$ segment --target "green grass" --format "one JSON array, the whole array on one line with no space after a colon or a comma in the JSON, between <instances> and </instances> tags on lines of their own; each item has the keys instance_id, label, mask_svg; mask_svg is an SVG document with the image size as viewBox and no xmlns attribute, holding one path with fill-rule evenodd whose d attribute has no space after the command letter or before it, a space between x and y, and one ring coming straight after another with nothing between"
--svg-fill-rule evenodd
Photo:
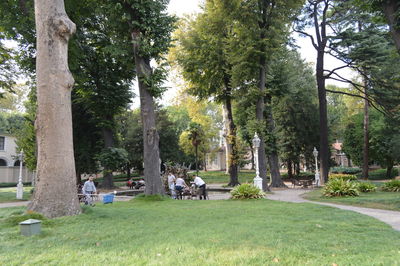
<instances>
[{"instance_id":1,"label":"green grass","mask_svg":"<svg viewBox=\"0 0 400 266\"><path fill-rule=\"evenodd\" d=\"M347 205L357 206L371 208L390 210L400 211L400 192L385 192L377 190L376 192L364 193L360 193L360 196L356 197L334 197L330 198L322 196L322 191L320 188L319 190L315 190L308 193L303 196L304 198L315 201L335 203Z\"/></svg>"},{"instance_id":2,"label":"green grass","mask_svg":"<svg viewBox=\"0 0 400 266\"><path fill-rule=\"evenodd\" d=\"M19 234L18 226L12 226L3 222L12 214L21 214L22 208L0 209L0 256L2 265L242 265L330 265L334 263L340 265L398 265L400 258L400 232L395 231L385 224L370 217L329 207L310 204L298 204L261 200L239 201L175 201L171 200L155 201L141 199L128 202L118 202L107 205L100 204L93 208L85 208L86 212L78 216L55 219L45 224L41 235L30 237L24 237Z\"/></svg>"},{"instance_id":3,"label":"green grass","mask_svg":"<svg viewBox=\"0 0 400 266\"><path fill-rule=\"evenodd\" d=\"M22 201L16 199L16 187L12 187L14 188L0 188L0 203L11 202ZM23 200L29 200L30 196L31 196L30 191L33 188L31 187L25 187L24 185L24 189Z\"/></svg>"},{"instance_id":4,"label":"green grass","mask_svg":"<svg viewBox=\"0 0 400 266\"><path fill-rule=\"evenodd\" d=\"M199 176L208 184L218 183L223 184L228 184L230 180L229 174L225 174L225 171L199 171ZM252 183L255 176L255 172L253 171L240 171L239 174L239 182L243 184L244 183Z\"/></svg>"}]
</instances>

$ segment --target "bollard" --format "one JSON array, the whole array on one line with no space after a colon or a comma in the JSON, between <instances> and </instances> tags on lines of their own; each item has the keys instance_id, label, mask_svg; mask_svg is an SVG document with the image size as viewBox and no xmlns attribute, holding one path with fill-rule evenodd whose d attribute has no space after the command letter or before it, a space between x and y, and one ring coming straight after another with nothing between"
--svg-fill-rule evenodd
<instances>
[{"instance_id":1,"label":"bollard","mask_svg":"<svg viewBox=\"0 0 400 266\"><path fill-rule=\"evenodd\" d=\"M30 236L38 234L40 234L41 230L41 220L29 219L19 223L20 227L21 234L25 236Z\"/></svg>"}]
</instances>

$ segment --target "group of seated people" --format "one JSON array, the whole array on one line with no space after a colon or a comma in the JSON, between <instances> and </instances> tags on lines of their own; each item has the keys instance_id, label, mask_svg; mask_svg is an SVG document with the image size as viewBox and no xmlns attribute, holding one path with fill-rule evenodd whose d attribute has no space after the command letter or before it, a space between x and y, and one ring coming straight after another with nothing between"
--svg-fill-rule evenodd
<instances>
[{"instance_id":1,"label":"group of seated people","mask_svg":"<svg viewBox=\"0 0 400 266\"><path fill-rule=\"evenodd\" d=\"M138 189L145 186L145 181L142 179L141 179L138 181L134 181L133 178L132 178L127 181L127 185L129 188L130 189Z\"/></svg>"},{"instance_id":2,"label":"group of seated people","mask_svg":"<svg viewBox=\"0 0 400 266\"><path fill-rule=\"evenodd\" d=\"M189 187L186 183L184 179L180 177L176 178L171 171L168 175L168 186L171 193L171 197L175 199L183 199L183 193L184 189L189 189ZM206 190L206 184L202 178L196 175L193 181L193 185L197 187L199 190L199 196L200 200L204 199L205 201L207 197Z\"/></svg>"}]
</instances>

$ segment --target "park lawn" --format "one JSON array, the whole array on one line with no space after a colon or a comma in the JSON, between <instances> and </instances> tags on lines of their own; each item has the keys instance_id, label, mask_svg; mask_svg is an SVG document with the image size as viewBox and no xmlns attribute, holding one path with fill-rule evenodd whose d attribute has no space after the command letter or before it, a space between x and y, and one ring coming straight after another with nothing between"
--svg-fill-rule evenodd
<instances>
[{"instance_id":1,"label":"park lawn","mask_svg":"<svg viewBox=\"0 0 400 266\"><path fill-rule=\"evenodd\" d=\"M23 200L20 200L16 199L16 187L11 187L13 188L0 188L0 203L11 202L24 201L29 200L30 196L31 196L30 192L32 188L33 187L24 187L24 189Z\"/></svg>"},{"instance_id":2,"label":"park lawn","mask_svg":"<svg viewBox=\"0 0 400 266\"><path fill-rule=\"evenodd\" d=\"M330 198L322 196L322 189L317 189L319 190L314 190L302 196L309 200L316 201L334 203L363 207L390 210L400 211L400 192L387 192L379 191L367 193L360 193L360 196L356 197L334 197Z\"/></svg>"},{"instance_id":3,"label":"park lawn","mask_svg":"<svg viewBox=\"0 0 400 266\"><path fill-rule=\"evenodd\" d=\"M215 183L224 184L228 184L230 180L229 174L226 174L225 171L201 171L200 170L199 175L207 184L217 184ZM243 170L239 172L239 182L242 183L252 183L255 176L255 172L253 171L247 171Z\"/></svg>"},{"instance_id":4,"label":"park lawn","mask_svg":"<svg viewBox=\"0 0 400 266\"><path fill-rule=\"evenodd\" d=\"M44 222L42 235L27 237L20 236L18 226L5 222L10 215L23 213L24 207L0 209L0 257L3 265L244 265L397 265L400 260L400 232L395 231L389 226L377 220L357 213L311 204L295 204L267 200L237 201L232 200L210 201L178 201L170 200L151 202L137 199L129 202L117 202L106 205L99 204L92 208L85 208L86 212L79 216L59 218Z\"/></svg>"}]
</instances>

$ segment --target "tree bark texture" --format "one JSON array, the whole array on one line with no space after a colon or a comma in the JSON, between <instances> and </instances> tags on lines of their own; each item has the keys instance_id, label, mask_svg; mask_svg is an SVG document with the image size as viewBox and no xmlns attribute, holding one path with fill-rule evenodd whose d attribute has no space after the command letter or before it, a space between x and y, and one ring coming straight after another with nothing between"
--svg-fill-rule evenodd
<instances>
[{"instance_id":1,"label":"tree bark texture","mask_svg":"<svg viewBox=\"0 0 400 266\"><path fill-rule=\"evenodd\" d=\"M384 13L384 14L389 25L391 34L397 49L398 53L400 53L400 25L399 20L400 2L397 0L389 0L385 1L382 1L382 5Z\"/></svg>"},{"instance_id":2,"label":"tree bark texture","mask_svg":"<svg viewBox=\"0 0 400 266\"><path fill-rule=\"evenodd\" d=\"M293 179L293 173L292 162L293 161L289 160L288 159L287 164L288 178L291 179Z\"/></svg>"},{"instance_id":3,"label":"tree bark texture","mask_svg":"<svg viewBox=\"0 0 400 266\"><path fill-rule=\"evenodd\" d=\"M35 0L35 15L37 38L36 72L37 78L37 104L36 136L38 149L37 176L38 181L32 201L28 206L29 210L41 213L49 218L64 216L75 215L81 212L77 194L73 143L71 103L71 91L74 81L68 67L68 43L70 36L76 31L76 26L68 17L65 11L63 0Z\"/></svg>"},{"instance_id":4,"label":"tree bark texture","mask_svg":"<svg viewBox=\"0 0 400 266\"><path fill-rule=\"evenodd\" d=\"M273 146L272 150L268 156L268 161L271 174L271 182L270 186L273 187L286 187L286 186L282 180L279 169L280 169L279 164L279 160L277 150L275 149L276 145L274 137L271 144ZM272 108L271 107L272 101L271 97L267 97L267 117L268 129L271 135L273 135L275 130L275 123L272 112Z\"/></svg>"},{"instance_id":5,"label":"tree bark texture","mask_svg":"<svg viewBox=\"0 0 400 266\"><path fill-rule=\"evenodd\" d=\"M149 87L143 80L145 78L150 78L152 71L150 65L150 59L142 57L140 54L141 33L133 30L132 35L135 63L139 86L141 117L143 126L144 160L144 173L146 186L145 187L145 195L163 194L164 192L162 184L160 169L159 142L159 136L156 127L155 105L153 97L150 92Z\"/></svg>"},{"instance_id":6,"label":"tree bark texture","mask_svg":"<svg viewBox=\"0 0 400 266\"><path fill-rule=\"evenodd\" d=\"M364 112L363 131L364 135L363 152L363 167L362 174L364 179L368 179L369 161L369 102L367 99L367 88L365 88L364 91L364 97L365 95L364 104ZM364 82L364 85L367 86L367 82Z\"/></svg>"},{"instance_id":7,"label":"tree bark texture","mask_svg":"<svg viewBox=\"0 0 400 266\"><path fill-rule=\"evenodd\" d=\"M228 121L227 115L227 111L225 105L222 106L223 122L224 126L223 131L223 135L225 139L225 155L226 153L225 160L226 165L225 168L226 168L225 171L226 174L229 174L229 160L228 155L232 152L229 150L231 146L227 145L228 139L227 141L228 132L228 128L227 119Z\"/></svg>"},{"instance_id":8,"label":"tree bark texture","mask_svg":"<svg viewBox=\"0 0 400 266\"><path fill-rule=\"evenodd\" d=\"M230 97L226 97L224 106L227 120L226 121L227 128L226 145L228 147L229 153L227 154L228 162L227 168L229 172L230 178L229 186L235 186L240 184L238 178L238 162L239 158L238 153L236 129L236 125L234 124L233 117L231 98Z\"/></svg>"},{"instance_id":9,"label":"tree bark texture","mask_svg":"<svg viewBox=\"0 0 400 266\"><path fill-rule=\"evenodd\" d=\"M324 60L325 50L327 43L326 26L327 28L326 22L327 14L330 2L329 0L323 2L322 14L319 16L318 5L323 1L317 1L312 4L313 10L312 14L315 29L316 43L313 40L313 45L317 52L316 75L318 95L319 105L320 145L320 168L321 172L320 185L324 185L328 181L329 167L329 158L330 150L329 152L328 130L327 107L325 81L326 77L324 75ZM321 22L318 21L321 17Z\"/></svg>"},{"instance_id":10,"label":"tree bark texture","mask_svg":"<svg viewBox=\"0 0 400 266\"><path fill-rule=\"evenodd\" d=\"M265 109L264 97L263 95L265 91L266 74L265 67L265 59L262 59L259 75L260 77L259 89L262 96L259 97L256 106L256 119L262 124L264 124L264 107ZM269 186L268 188L267 174L266 159L265 146L263 134L259 134L260 140L261 138L258 154L259 174L263 181L262 186L264 191L270 191Z\"/></svg>"},{"instance_id":11,"label":"tree bark texture","mask_svg":"<svg viewBox=\"0 0 400 266\"><path fill-rule=\"evenodd\" d=\"M114 134L111 128L102 128L102 133L104 144L104 148L110 148L114 147L115 143L114 142ZM114 187L113 180L113 174L111 170L105 169L103 178L102 187L107 189L111 189Z\"/></svg>"},{"instance_id":12,"label":"tree bark texture","mask_svg":"<svg viewBox=\"0 0 400 266\"><path fill-rule=\"evenodd\" d=\"M325 79L323 71L324 61L324 49L318 51L316 73L317 85L318 91L319 109L320 141L320 161L321 179L320 181L321 185L328 181L329 165L329 153L328 132L327 109L326 93L325 86Z\"/></svg>"}]
</instances>

